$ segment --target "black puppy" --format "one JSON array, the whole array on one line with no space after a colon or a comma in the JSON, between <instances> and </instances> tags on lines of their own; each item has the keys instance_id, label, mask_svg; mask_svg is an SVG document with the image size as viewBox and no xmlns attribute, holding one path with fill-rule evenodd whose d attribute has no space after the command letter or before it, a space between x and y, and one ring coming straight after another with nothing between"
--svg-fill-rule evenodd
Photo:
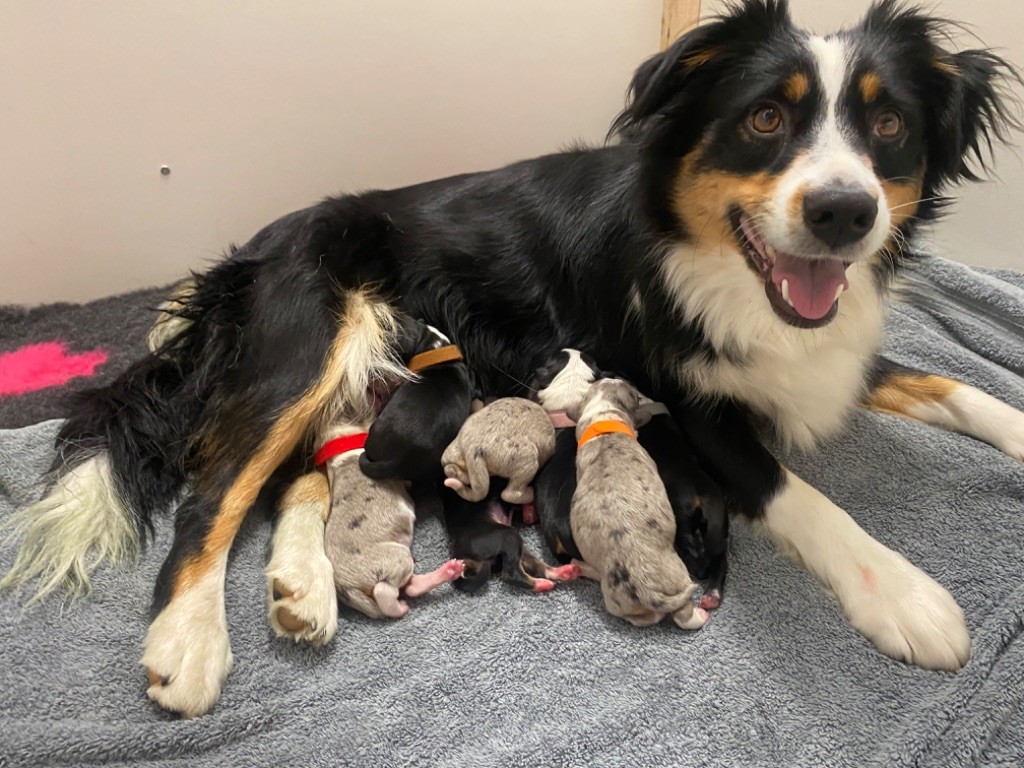
<instances>
[{"instance_id":1,"label":"black puppy","mask_svg":"<svg viewBox=\"0 0 1024 768\"><path fill-rule=\"evenodd\" d=\"M364 474L375 479L401 479L410 481L434 476L440 473L442 452L455 438L471 411L472 387L466 364L448 339L436 329L408 316L402 318L398 341L401 358L417 375L416 379L399 385L370 428L359 463Z\"/></svg>"},{"instance_id":2,"label":"black puppy","mask_svg":"<svg viewBox=\"0 0 1024 768\"><path fill-rule=\"evenodd\" d=\"M693 579L707 582L700 601L701 607L710 611L721 604L727 570L728 514L724 496L718 485L702 471L679 429L663 403L648 402L645 407L652 418L638 430L638 441L655 462L669 499L676 521L675 547Z\"/></svg>"},{"instance_id":3,"label":"black puppy","mask_svg":"<svg viewBox=\"0 0 1024 768\"><path fill-rule=\"evenodd\" d=\"M556 430L555 453L541 468L534 479L535 505L546 544L557 560L563 564L575 559L583 560L574 542L570 522L571 501L576 487L576 448L575 423L565 412L578 408L583 401L592 382L600 376L598 366L592 357L580 351L566 348L557 352L538 369L530 383L533 397L548 413Z\"/></svg>"},{"instance_id":4,"label":"black puppy","mask_svg":"<svg viewBox=\"0 0 1024 768\"><path fill-rule=\"evenodd\" d=\"M528 551L524 546L518 529L510 525L511 511L499 497L506 481L495 477L487 496L482 502L468 502L448 488L440 488L446 526L450 539L452 556L465 562L464 575L453 584L462 591L474 592L482 588L495 570L505 579L515 585L534 592L543 592L554 588L555 582L575 579L579 574L579 568L574 565L551 567Z\"/></svg>"}]
</instances>

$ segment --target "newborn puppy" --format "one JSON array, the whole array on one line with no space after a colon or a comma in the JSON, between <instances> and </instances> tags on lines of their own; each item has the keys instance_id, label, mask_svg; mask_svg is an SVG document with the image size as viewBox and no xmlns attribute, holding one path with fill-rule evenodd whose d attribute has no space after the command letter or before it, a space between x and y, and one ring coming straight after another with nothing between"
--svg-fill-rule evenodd
<instances>
[{"instance_id":1,"label":"newborn puppy","mask_svg":"<svg viewBox=\"0 0 1024 768\"><path fill-rule=\"evenodd\" d=\"M533 396L548 414L555 429L555 445L553 455L538 472L535 479L535 504L545 542L558 561L564 563L583 558L573 540L570 519L572 497L576 487L576 448L575 423L567 414L568 410L578 411L592 383L600 374L596 363L590 356L577 350L568 348L558 351L538 369L530 383Z\"/></svg>"},{"instance_id":2,"label":"newborn puppy","mask_svg":"<svg viewBox=\"0 0 1024 768\"><path fill-rule=\"evenodd\" d=\"M669 500L676 522L675 547L692 577L708 582L699 604L702 608L710 610L719 607L723 593L727 566L728 516L724 497L718 485L700 469L682 434L664 405L645 399L641 406L651 419L639 431L639 444L655 462Z\"/></svg>"},{"instance_id":3,"label":"newborn puppy","mask_svg":"<svg viewBox=\"0 0 1024 768\"><path fill-rule=\"evenodd\" d=\"M359 460L365 435L357 426L334 430L334 437L318 453L317 464L326 463L332 500L330 513L325 530L325 550L333 568L338 597L342 602L372 618L400 618L409 611L408 604L400 599L400 592L412 597L459 578L464 571L463 562L453 559L431 573L414 575L414 561L410 550L415 522L414 506L401 480L373 480L360 471Z\"/></svg>"},{"instance_id":4,"label":"newborn puppy","mask_svg":"<svg viewBox=\"0 0 1024 768\"><path fill-rule=\"evenodd\" d=\"M415 380L402 383L394 392L370 428L364 451L358 464L368 477L379 479L399 479L412 481L437 474L442 453L455 437L469 415L472 392L468 370L458 350L436 329L410 317L403 317L398 342L402 361L418 375Z\"/></svg>"},{"instance_id":5,"label":"newborn puppy","mask_svg":"<svg viewBox=\"0 0 1024 768\"><path fill-rule=\"evenodd\" d=\"M504 482L496 479L484 500L477 502L468 501L448 489L441 489L445 523L450 538L452 555L465 565L464 577L454 584L457 588L471 592L480 589L490 577L493 570L499 571L504 578L515 585L534 592L543 592L554 588L555 582L575 579L580 572L576 565L567 565L557 568L551 567L525 549L519 531L508 524L510 516L502 504L500 496Z\"/></svg>"},{"instance_id":6,"label":"newborn puppy","mask_svg":"<svg viewBox=\"0 0 1024 768\"><path fill-rule=\"evenodd\" d=\"M585 562L581 564L581 574L600 580L607 611L641 627L659 622L669 613L681 628L697 629L707 621L707 612L690 601L696 588L674 548L675 518L655 463L636 440L636 423L644 418L637 390L625 381L607 378L592 384L577 420L577 487L572 500L571 519L572 534Z\"/></svg>"},{"instance_id":7,"label":"newborn puppy","mask_svg":"<svg viewBox=\"0 0 1024 768\"><path fill-rule=\"evenodd\" d=\"M554 429L545 411L537 404L521 398L501 398L475 412L466 420L454 441L445 449L441 460L447 480L443 483L468 501L481 501L488 495L491 475L507 478L508 482L500 497L511 504L527 505L533 501L534 493L529 485L539 469L553 454L555 440Z\"/></svg>"}]
</instances>

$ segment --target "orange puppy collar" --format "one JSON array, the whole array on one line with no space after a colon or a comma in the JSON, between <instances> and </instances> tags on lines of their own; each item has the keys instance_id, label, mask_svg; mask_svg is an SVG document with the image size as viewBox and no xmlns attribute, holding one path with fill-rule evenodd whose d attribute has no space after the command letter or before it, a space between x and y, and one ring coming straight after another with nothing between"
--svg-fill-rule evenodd
<instances>
[{"instance_id":1,"label":"orange puppy collar","mask_svg":"<svg viewBox=\"0 0 1024 768\"><path fill-rule=\"evenodd\" d=\"M636 440L636 434L633 429L621 421L607 420L594 422L586 428L578 441L578 449L580 449L589 441L597 437L608 434L619 433L628 435L632 439Z\"/></svg>"},{"instance_id":2,"label":"orange puppy collar","mask_svg":"<svg viewBox=\"0 0 1024 768\"><path fill-rule=\"evenodd\" d=\"M459 361L464 359L457 345L447 345L414 355L410 360L407 367L412 372L417 372L427 368L447 362Z\"/></svg>"}]
</instances>

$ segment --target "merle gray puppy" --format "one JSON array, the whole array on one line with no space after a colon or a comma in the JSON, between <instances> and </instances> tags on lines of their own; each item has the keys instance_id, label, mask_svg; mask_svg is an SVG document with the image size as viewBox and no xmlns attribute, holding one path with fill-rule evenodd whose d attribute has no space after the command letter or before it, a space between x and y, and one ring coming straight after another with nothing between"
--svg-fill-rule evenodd
<instances>
[{"instance_id":1,"label":"merle gray puppy","mask_svg":"<svg viewBox=\"0 0 1024 768\"><path fill-rule=\"evenodd\" d=\"M509 503L524 505L532 503L535 494L530 485L538 470L554 454L555 430L542 406L522 398L501 398L470 415L455 439L444 452L441 460L447 480L443 483L468 501L481 501L488 495L491 474L509 479L500 497Z\"/></svg>"},{"instance_id":2,"label":"merle gray puppy","mask_svg":"<svg viewBox=\"0 0 1024 768\"><path fill-rule=\"evenodd\" d=\"M675 516L654 462L636 440L636 429L645 416L637 389L621 379L602 379L592 385L577 417L577 485L571 508L571 523L574 540L585 561L578 564L583 575L600 581L607 611L637 626L654 625L670 613L676 624L685 629L698 629L707 621L708 613L690 600L696 588L673 546L676 532Z\"/></svg>"},{"instance_id":3,"label":"merle gray puppy","mask_svg":"<svg viewBox=\"0 0 1024 768\"><path fill-rule=\"evenodd\" d=\"M413 503L402 480L376 480L368 477L360 470L359 461L362 449L337 454L327 462L327 470L331 492L331 507L325 530L325 550L333 569L338 598L346 604L373 618L401 618L410 609L399 595L416 596L463 576L464 564L459 560L450 560L434 571L426 574L414 574L414 561L411 552L415 519ZM330 437L336 437L361 431L359 426L345 426L334 430Z\"/></svg>"}]
</instances>

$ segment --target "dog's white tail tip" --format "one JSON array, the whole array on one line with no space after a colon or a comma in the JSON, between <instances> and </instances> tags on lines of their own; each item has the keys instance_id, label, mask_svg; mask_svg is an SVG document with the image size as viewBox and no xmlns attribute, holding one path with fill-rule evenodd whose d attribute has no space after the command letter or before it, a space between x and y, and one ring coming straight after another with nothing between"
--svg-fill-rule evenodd
<instances>
[{"instance_id":1,"label":"dog's white tail tip","mask_svg":"<svg viewBox=\"0 0 1024 768\"><path fill-rule=\"evenodd\" d=\"M10 531L4 543L20 537L22 541L14 562L7 574L0 581L0 589L14 589L34 581L39 582L28 604L30 604L63 587L73 598L87 593L91 590L90 573L101 563L117 564L136 558L140 549L138 532L129 512L117 493L106 454L99 454L64 472L43 499L15 514L3 527Z\"/></svg>"}]
</instances>

